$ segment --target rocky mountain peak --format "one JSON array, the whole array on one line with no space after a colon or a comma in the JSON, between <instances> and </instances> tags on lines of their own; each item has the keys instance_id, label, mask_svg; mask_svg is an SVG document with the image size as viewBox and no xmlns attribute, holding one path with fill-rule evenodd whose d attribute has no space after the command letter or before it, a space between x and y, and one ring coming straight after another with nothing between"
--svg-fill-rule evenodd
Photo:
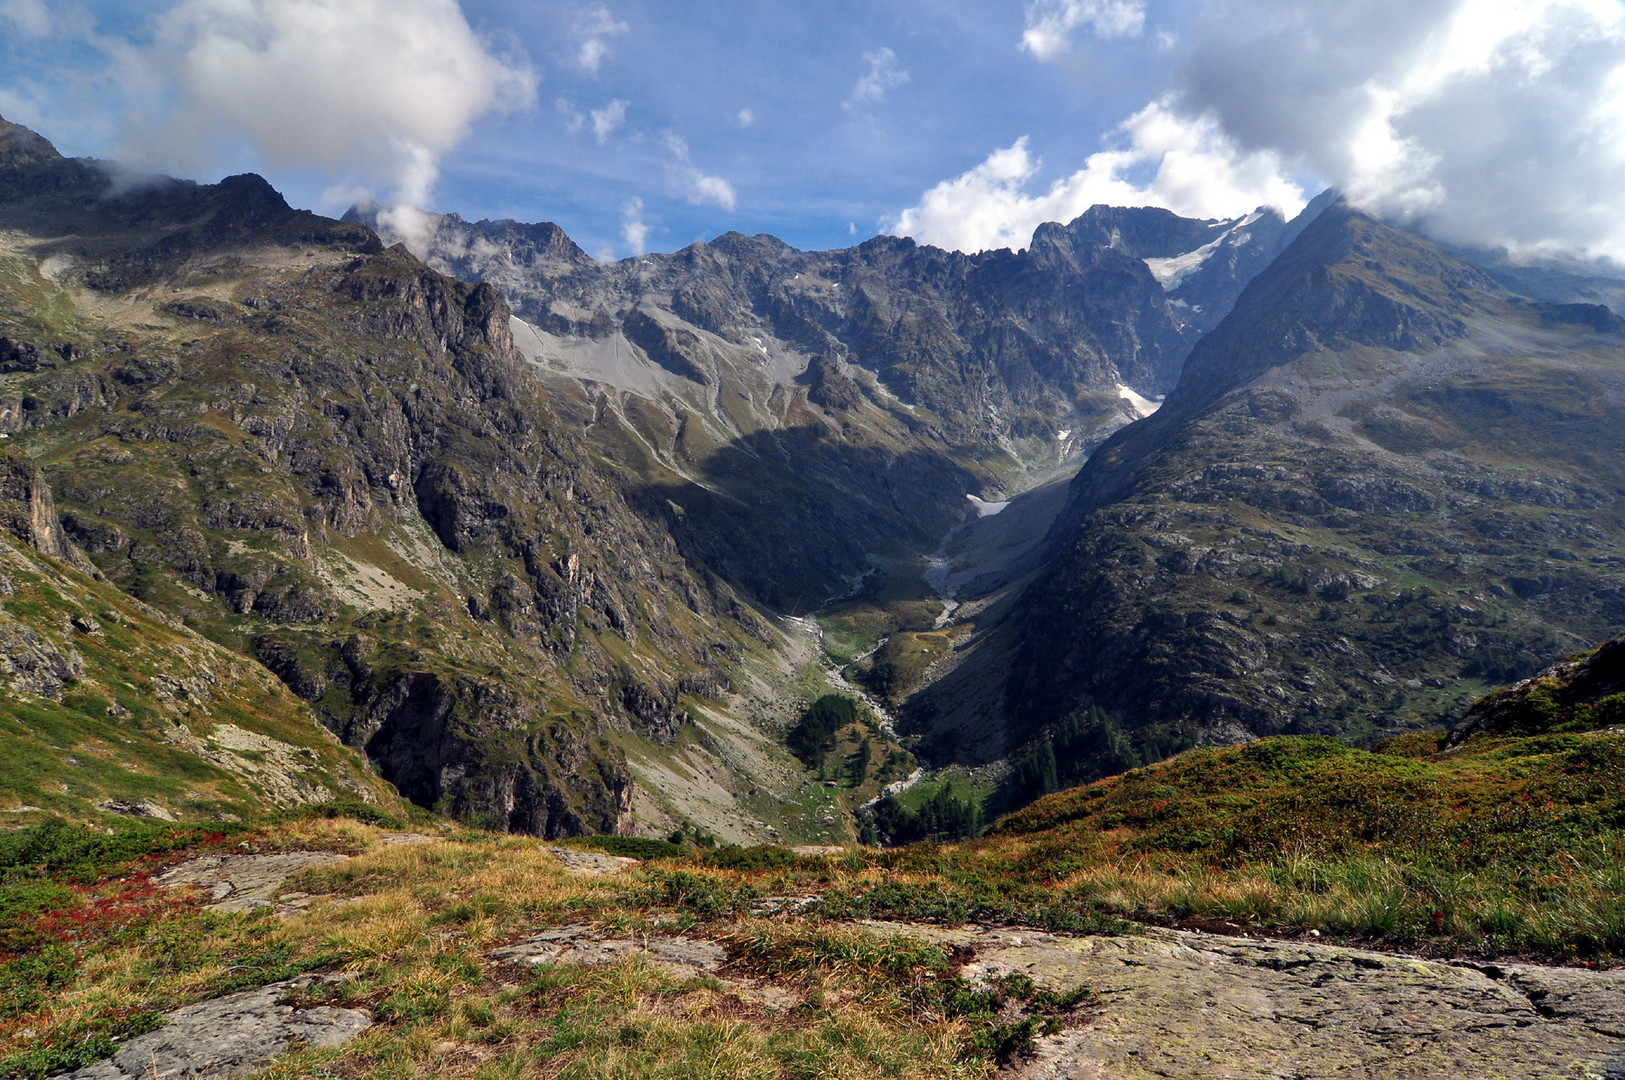
<instances>
[{"instance_id":1,"label":"rocky mountain peak","mask_svg":"<svg viewBox=\"0 0 1625 1080\"><path fill-rule=\"evenodd\" d=\"M1505 291L1486 274L1421 237L1375 220L1340 200L1316 217L1274 262L1243 289L1231 314L1193 350L1168 408L1196 408L1275 365L1310 350L1368 346L1412 352L1440 345L1465 333L1465 319Z\"/></svg>"},{"instance_id":2,"label":"rocky mountain peak","mask_svg":"<svg viewBox=\"0 0 1625 1080\"><path fill-rule=\"evenodd\" d=\"M1065 245L1069 247L1107 247L1141 259L1175 256L1192 251L1215 239L1242 219L1229 220L1183 218L1166 209L1150 207L1124 208L1097 204L1069 223L1047 223L1039 226L1033 237L1033 244Z\"/></svg>"},{"instance_id":3,"label":"rocky mountain peak","mask_svg":"<svg viewBox=\"0 0 1625 1080\"><path fill-rule=\"evenodd\" d=\"M32 130L0 118L0 169L9 172L19 172L33 169L41 165L57 163L65 160L52 143Z\"/></svg>"}]
</instances>

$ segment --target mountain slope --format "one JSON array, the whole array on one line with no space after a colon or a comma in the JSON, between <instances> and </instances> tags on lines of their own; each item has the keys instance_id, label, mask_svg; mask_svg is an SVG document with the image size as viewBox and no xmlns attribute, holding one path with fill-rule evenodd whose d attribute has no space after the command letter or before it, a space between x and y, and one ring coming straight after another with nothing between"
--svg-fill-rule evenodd
<instances>
[{"instance_id":1,"label":"mountain slope","mask_svg":"<svg viewBox=\"0 0 1625 1080\"><path fill-rule=\"evenodd\" d=\"M1128 734L1133 756L1156 757L1192 743L1226 743L1279 732L1367 737L1435 722L1486 689L1625 625L1625 533L1617 507L1625 488L1625 341L1603 309L1537 303L1509 295L1483 273L1426 242L1341 207L1326 211L1242 294L1232 314L1197 346L1162 410L1110 439L1080 472L1052 535L1053 559L1004 622L986 626L968 658L913 704L914 723L945 748L980 755L1013 751L1065 716L1097 704Z\"/></svg>"},{"instance_id":2,"label":"mountain slope","mask_svg":"<svg viewBox=\"0 0 1625 1080\"><path fill-rule=\"evenodd\" d=\"M0 681L7 699L0 716L5 743L0 779L0 809L21 823L33 815L50 813L79 818L107 813L173 820L255 820L271 809L337 802L366 802L399 811L398 796L369 771L364 759L318 725L314 712L260 666L212 643L104 582L79 552L66 544L49 489L34 462L15 450L0 447Z\"/></svg>"},{"instance_id":3,"label":"mountain slope","mask_svg":"<svg viewBox=\"0 0 1625 1080\"><path fill-rule=\"evenodd\" d=\"M63 160L32 132L0 127L0 427L40 462L53 483L67 532L121 588L271 667L346 743L363 748L383 775L419 804L543 834L629 829L632 786L620 745L670 742L685 721L678 693L718 691L731 664L768 632L723 584L685 565L665 531L633 513L574 438L559 428L528 365L512 346L508 308L494 289L452 282L362 228L293 211L258 177L235 177L211 188L162 179L121 189L95 164Z\"/></svg>"}]
</instances>

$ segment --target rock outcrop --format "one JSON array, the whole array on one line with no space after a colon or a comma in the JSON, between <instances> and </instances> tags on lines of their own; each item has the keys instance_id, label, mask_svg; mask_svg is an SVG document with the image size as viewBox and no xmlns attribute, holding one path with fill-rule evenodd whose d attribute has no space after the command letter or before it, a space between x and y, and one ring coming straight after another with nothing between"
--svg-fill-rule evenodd
<instances>
[{"instance_id":1,"label":"rock outcrop","mask_svg":"<svg viewBox=\"0 0 1625 1080\"><path fill-rule=\"evenodd\" d=\"M1450 732L1446 744L1453 747L1480 733L1540 733L1572 716L1577 707L1592 706L1609 698L1625 694L1625 634L1606 641L1597 648L1547 668L1534 677L1480 699ZM1612 714L1598 719L1603 723L1625 723L1625 701Z\"/></svg>"},{"instance_id":2,"label":"rock outcrop","mask_svg":"<svg viewBox=\"0 0 1625 1080\"><path fill-rule=\"evenodd\" d=\"M82 572L93 572L90 564L68 539L58 515L50 489L41 470L27 455L15 449L0 447L0 527L35 550L64 562Z\"/></svg>"},{"instance_id":3,"label":"rock outcrop","mask_svg":"<svg viewBox=\"0 0 1625 1080\"><path fill-rule=\"evenodd\" d=\"M1227 1076L1241 1080L1356 1075L1387 1080L1488 1076L1532 1080L1569 1075L1625 1077L1625 974L1516 964L1451 963L1333 946L1166 931L1144 936L1078 938L1023 930L956 930L881 923L877 929L939 942L971 955L960 974L973 981L1024 973L1046 988L1064 992L1083 986L1093 990L1098 1007L1079 1027L1039 1041L1034 1057L1013 1064L1008 1074L1033 1080L1084 1077L1138 1078Z\"/></svg>"},{"instance_id":4,"label":"rock outcrop","mask_svg":"<svg viewBox=\"0 0 1625 1080\"><path fill-rule=\"evenodd\" d=\"M59 1080L167 1080L185 1078L220 1080L257 1073L293 1047L315 1049L341 1046L371 1027L371 1017L363 1010L319 1005L307 1008L285 1002L323 980L306 976L199 1003L165 1015L162 1028L132 1039L110 1060L58 1075Z\"/></svg>"}]
</instances>

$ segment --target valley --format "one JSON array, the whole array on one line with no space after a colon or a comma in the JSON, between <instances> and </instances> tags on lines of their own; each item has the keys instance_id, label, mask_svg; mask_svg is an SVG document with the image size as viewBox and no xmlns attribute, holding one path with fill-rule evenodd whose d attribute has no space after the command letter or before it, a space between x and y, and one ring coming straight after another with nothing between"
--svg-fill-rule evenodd
<instances>
[{"instance_id":1,"label":"valley","mask_svg":"<svg viewBox=\"0 0 1625 1080\"><path fill-rule=\"evenodd\" d=\"M174 182L110 199L104 174L11 125L3 132L6 315L0 427L41 469L88 570L273 673L338 738L418 806L537 834L704 834L727 842L851 843L884 787L925 768L899 798L910 813L951 789L990 817L1027 799L1016 778L1088 714L1116 749L1058 766L1075 783L1128 763L1284 732L1335 735L1361 744L1451 722L1480 694L1620 626L1616 449L1620 324L1604 307L1521 296L1456 254L1352 212L1328 192L1290 222L1266 211L1222 223L1104 207L1037 232L1029 249L968 256L883 237L847 250L804 253L765 236L726 235L669 254L598 263L556 227L426 216L419 262L365 207L338 223L293 210L254 176L208 188ZM810 701L832 691L863 703L863 721L834 738L830 754L874 756L847 780L810 769L784 743ZM1527 272L1513 282L1551 296L1579 277Z\"/></svg>"},{"instance_id":2,"label":"valley","mask_svg":"<svg viewBox=\"0 0 1625 1080\"><path fill-rule=\"evenodd\" d=\"M1236 1075L1433 1075L1502 1061L1504 1076L1612 1075L1618 1060L1625 586L1625 322L1594 300L1600 278L1477 261L1322 196L1291 222L1269 211L1220 222L1106 207L1038 230L1029 249L967 256L888 236L824 253L732 233L668 254L599 262L555 227L432 216L415 254L364 207L337 221L294 209L258 176L118 188L100 163L66 159L33 131L0 122L0 1022L0 1076L105 1080L199 1069L216 1076L1154 1076L1236 1061Z\"/></svg>"}]
</instances>

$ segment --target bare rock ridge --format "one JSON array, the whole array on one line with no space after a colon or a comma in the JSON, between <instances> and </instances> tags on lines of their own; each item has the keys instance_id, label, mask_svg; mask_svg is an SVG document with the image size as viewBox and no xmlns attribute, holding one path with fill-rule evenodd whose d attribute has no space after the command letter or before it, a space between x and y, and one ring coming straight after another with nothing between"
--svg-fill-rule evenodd
<instances>
[{"instance_id":1,"label":"bare rock ridge","mask_svg":"<svg viewBox=\"0 0 1625 1080\"><path fill-rule=\"evenodd\" d=\"M1078 711L1099 705L1127 735L1122 761L1159 757L1183 747L1293 732L1363 738L1452 723L1475 697L1625 627L1624 425L1619 424L1621 341L1608 319L1513 295L1488 275L1429 242L1338 205L1324 211L1241 295L1232 313L1196 346L1160 412L1113 435L1076 475L1068 504L1050 534L1051 561L1003 624L989 627L964 661L912 704L910 723L945 753L996 718L975 753L1013 753Z\"/></svg>"}]
</instances>

